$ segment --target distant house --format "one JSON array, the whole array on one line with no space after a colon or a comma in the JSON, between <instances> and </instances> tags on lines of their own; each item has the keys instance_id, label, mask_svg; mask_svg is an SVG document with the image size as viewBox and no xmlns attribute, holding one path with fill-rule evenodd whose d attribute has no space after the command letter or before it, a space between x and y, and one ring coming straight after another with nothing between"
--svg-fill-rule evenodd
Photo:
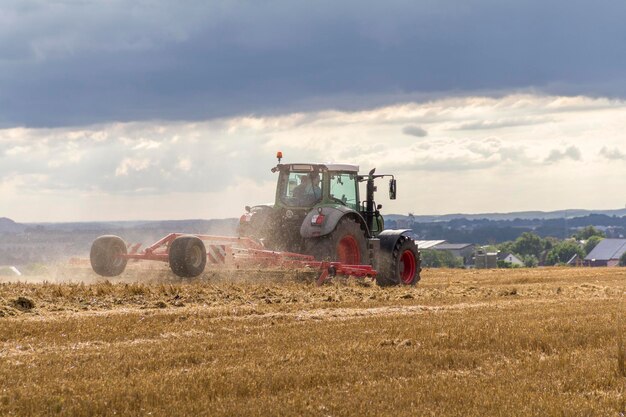
<instances>
[{"instance_id":1,"label":"distant house","mask_svg":"<svg viewBox=\"0 0 626 417\"><path fill-rule=\"evenodd\" d=\"M602 239L584 259L586 264L592 266L617 266L620 258L626 251L626 239Z\"/></svg>"},{"instance_id":2,"label":"distant house","mask_svg":"<svg viewBox=\"0 0 626 417\"><path fill-rule=\"evenodd\" d=\"M478 269L493 269L497 268L498 253L496 252L485 253L484 251L480 250L475 255L474 263L474 267Z\"/></svg>"},{"instance_id":3,"label":"distant house","mask_svg":"<svg viewBox=\"0 0 626 417\"><path fill-rule=\"evenodd\" d=\"M418 246L419 251L420 250L425 249L433 249L433 247L442 244L446 242L445 240L416 240L415 242Z\"/></svg>"},{"instance_id":4,"label":"distant house","mask_svg":"<svg viewBox=\"0 0 626 417\"><path fill-rule=\"evenodd\" d=\"M462 258L464 265L468 265L472 263L473 255L474 257L475 248L474 244L464 243L457 244L451 243L447 243L445 242L432 246L432 249L440 251L445 251L450 252L453 256L457 257Z\"/></svg>"},{"instance_id":5,"label":"distant house","mask_svg":"<svg viewBox=\"0 0 626 417\"><path fill-rule=\"evenodd\" d=\"M511 253L499 252L497 256L498 261L502 261L510 263L514 265L520 266L524 266L524 262L516 256L517 255Z\"/></svg>"}]
</instances>

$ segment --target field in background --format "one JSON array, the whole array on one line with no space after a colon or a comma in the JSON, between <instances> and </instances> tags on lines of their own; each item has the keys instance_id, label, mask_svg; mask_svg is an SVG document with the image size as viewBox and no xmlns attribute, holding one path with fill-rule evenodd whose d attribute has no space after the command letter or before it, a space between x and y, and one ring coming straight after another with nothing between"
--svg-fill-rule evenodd
<instances>
[{"instance_id":1,"label":"field in background","mask_svg":"<svg viewBox=\"0 0 626 417\"><path fill-rule=\"evenodd\" d=\"M84 283L0 283L0 415L286 415L340 416L347 415L495 415L624 416L626 379L619 370L618 339L624 336L626 321L626 268L572 268L501 270L426 270L418 287L382 289L368 282L344 281L318 288L307 281L311 274L296 271L286 276L274 271L228 274L205 274L202 279L186 282L174 279L166 269L141 269L133 265L121 278L105 282L82 268L50 270L36 281L80 281Z\"/></svg>"}]
</instances>

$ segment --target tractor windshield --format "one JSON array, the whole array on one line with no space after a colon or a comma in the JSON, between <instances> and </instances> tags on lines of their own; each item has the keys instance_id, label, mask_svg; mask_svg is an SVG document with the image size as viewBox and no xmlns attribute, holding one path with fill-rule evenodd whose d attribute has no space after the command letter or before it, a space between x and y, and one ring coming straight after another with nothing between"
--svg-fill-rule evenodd
<instances>
[{"instance_id":1,"label":"tractor windshield","mask_svg":"<svg viewBox=\"0 0 626 417\"><path fill-rule=\"evenodd\" d=\"M353 173L343 173L338 172L330 174L330 198L335 201L347 206L355 210L358 210L357 192L357 176Z\"/></svg>"},{"instance_id":2,"label":"tractor windshield","mask_svg":"<svg viewBox=\"0 0 626 417\"><path fill-rule=\"evenodd\" d=\"M315 172L293 172L284 172L282 175L281 187L279 192L281 201L287 206L300 207L309 207L314 205L321 200L322 194L322 184L320 180L320 174Z\"/></svg>"}]
</instances>

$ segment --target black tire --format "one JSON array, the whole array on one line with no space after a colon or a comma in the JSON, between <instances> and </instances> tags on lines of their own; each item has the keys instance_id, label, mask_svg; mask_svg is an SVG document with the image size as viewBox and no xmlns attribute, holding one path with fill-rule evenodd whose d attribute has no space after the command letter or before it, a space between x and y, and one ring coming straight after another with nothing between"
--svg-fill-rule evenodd
<instances>
[{"instance_id":1,"label":"black tire","mask_svg":"<svg viewBox=\"0 0 626 417\"><path fill-rule=\"evenodd\" d=\"M378 285L383 286L406 285L414 286L420 280L421 264L421 256L414 241L406 236L400 236L390 252L381 252L380 269L376 278Z\"/></svg>"},{"instance_id":2,"label":"black tire","mask_svg":"<svg viewBox=\"0 0 626 417\"><path fill-rule=\"evenodd\" d=\"M356 221L349 218L344 217L339 222L335 228L335 230L328 235L316 238L310 238L305 240L305 253L314 256L317 260L332 261L338 261L347 264L368 264L367 242L364 231Z\"/></svg>"},{"instance_id":3,"label":"black tire","mask_svg":"<svg viewBox=\"0 0 626 417\"><path fill-rule=\"evenodd\" d=\"M111 235L105 235L97 238L92 244L90 252L90 262L93 270L99 275L107 277L112 277L120 275L124 271L127 264L127 259L119 256L127 254L127 247L125 243L120 237Z\"/></svg>"},{"instance_id":4,"label":"black tire","mask_svg":"<svg viewBox=\"0 0 626 417\"><path fill-rule=\"evenodd\" d=\"M207 260L207 255L205 246L201 239L195 236L178 236L171 244L169 248L169 264L171 269L177 276L186 278L199 276L204 271Z\"/></svg>"}]
</instances>

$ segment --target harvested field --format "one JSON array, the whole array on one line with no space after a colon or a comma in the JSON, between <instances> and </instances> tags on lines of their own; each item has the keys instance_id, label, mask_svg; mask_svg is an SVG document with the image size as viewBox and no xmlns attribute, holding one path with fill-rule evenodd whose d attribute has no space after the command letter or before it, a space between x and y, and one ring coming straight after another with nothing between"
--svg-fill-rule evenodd
<instances>
[{"instance_id":1,"label":"harvested field","mask_svg":"<svg viewBox=\"0 0 626 417\"><path fill-rule=\"evenodd\" d=\"M310 283L311 273L293 272L286 276L274 270L255 273L209 274L190 282L175 279L165 268L146 269L132 266L121 278L106 281L81 268L61 268L29 283L10 283L0 278L0 415L212 415L309 415L313 416L380 415L624 416L626 405L626 373L618 345L626 330L626 268L570 268L502 270L426 270L416 288L380 288L365 281L341 281L319 288Z\"/></svg>"}]
</instances>

